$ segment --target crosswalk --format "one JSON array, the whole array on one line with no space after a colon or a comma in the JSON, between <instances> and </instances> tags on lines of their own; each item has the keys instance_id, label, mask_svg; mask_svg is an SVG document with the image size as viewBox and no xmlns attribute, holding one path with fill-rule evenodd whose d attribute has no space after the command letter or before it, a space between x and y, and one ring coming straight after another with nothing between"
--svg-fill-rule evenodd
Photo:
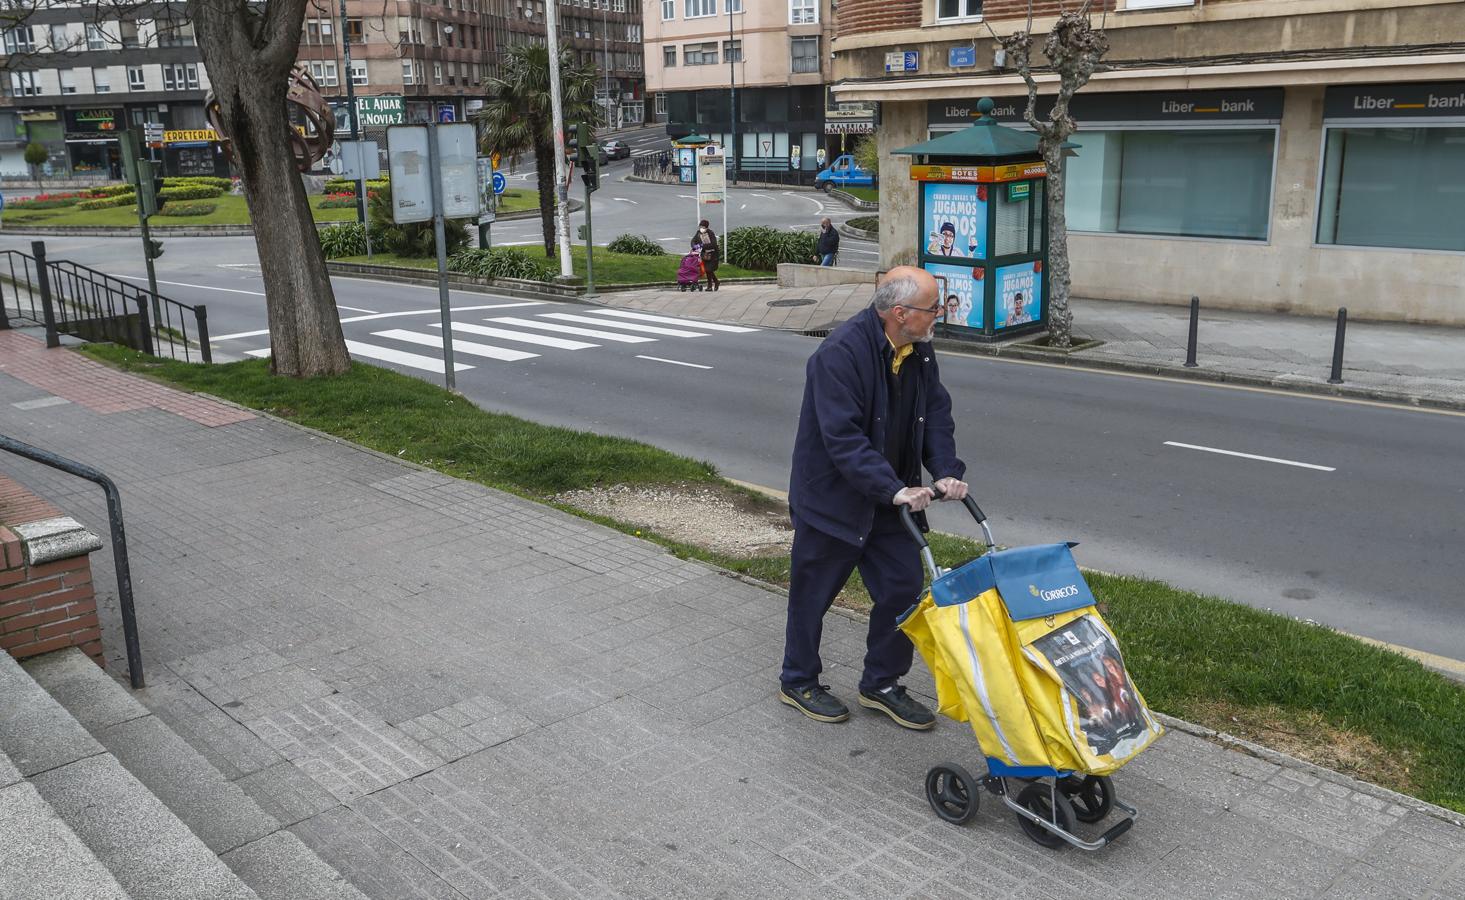
<instances>
[{"instance_id":1,"label":"crosswalk","mask_svg":"<svg viewBox=\"0 0 1465 900\"><path fill-rule=\"evenodd\" d=\"M717 334L756 333L756 328L691 320L626 310L586 309L583 313L545 312L515 316L487 316L478 321L452 321L454 372L466 371L483 361L511 363L538 358L554 351L576 352L610 345L643 345L671 339L678 340L704 338ZM347 340L346 345L353 358L364 358L440 375L446 373L442 353L442 323L432 322L423 329L393 328L370 332L373 341ZM636 353L637 358L703 369L710 367ZM246 351L249 356L268 357L271 350L267 347ZM432 352L405 350L404 346L428 349ZM468 310L454 310L457 317Z\"/></svg>"}]
</instances>

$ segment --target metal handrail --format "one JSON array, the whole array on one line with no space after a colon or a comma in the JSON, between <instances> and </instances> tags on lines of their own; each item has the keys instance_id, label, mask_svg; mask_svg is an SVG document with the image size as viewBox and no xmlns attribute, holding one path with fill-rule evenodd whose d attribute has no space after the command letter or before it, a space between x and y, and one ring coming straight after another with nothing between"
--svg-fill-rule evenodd
<instances>
[{"instance_id":1,"label":"metal handrail","mask_svg":"<svg viewBox=\"0 0 1465 900\"><path fill-rule=\"evenodd\" d=\"M0 449L101 485L106 496L127 661L130 682L133 689L142 689L145 684L133 598L132 587L121 506L120 495L115 484L108 476L89 466L7 437L0 434Z\"/></svg>"}]
</instances>

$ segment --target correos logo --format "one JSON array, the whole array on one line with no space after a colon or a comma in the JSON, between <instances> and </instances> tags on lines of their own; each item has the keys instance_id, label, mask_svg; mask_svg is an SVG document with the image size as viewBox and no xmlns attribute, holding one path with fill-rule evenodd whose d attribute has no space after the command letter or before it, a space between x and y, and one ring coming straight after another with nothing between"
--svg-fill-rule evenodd
<instances>
[{"instance_id":1,"label":"correos logo","mask_svg":"<svg viewBox=\"0 0 1465 900\"><path fill-rule=\"evenodd\" d=\"M1046 602L1056 601L1072 597L1078 595L1079 591L1075 583L1055 590L1037 590L1035 586L1030 586L1030 590Z\"/></svg>"}]
</instances>

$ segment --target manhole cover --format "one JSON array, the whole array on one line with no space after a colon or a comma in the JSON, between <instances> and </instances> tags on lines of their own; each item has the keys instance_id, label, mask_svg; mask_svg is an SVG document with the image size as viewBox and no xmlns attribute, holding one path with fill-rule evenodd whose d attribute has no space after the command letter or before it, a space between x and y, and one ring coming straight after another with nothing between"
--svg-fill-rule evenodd
<instances>
[{"instance_id":1,"label":"manhole cover","mask_svg":"<svg viewBox=\"0 0 1465 900\"><path fill-rule=\"evenodd\" d=\"M766 306L775 308L788 307L797 307L810 305L814 305L816 301L810 298L790 298L788 299L780 299L767 302Z\"/></svg>"}]
</instances>

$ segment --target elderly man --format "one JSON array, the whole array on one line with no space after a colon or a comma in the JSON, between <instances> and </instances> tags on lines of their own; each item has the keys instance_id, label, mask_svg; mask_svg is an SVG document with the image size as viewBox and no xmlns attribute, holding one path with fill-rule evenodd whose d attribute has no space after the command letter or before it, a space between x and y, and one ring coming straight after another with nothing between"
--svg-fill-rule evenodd
<instances>
[{"instance_id":1,"label":"elderly man","mask_svg":"<svg viewBox=\"0 0 1465 900\"><path fill-rule=\"evenodd\" d=\"M818 682L822 669L819 653L823 617L853 570L858 568L873 600L859 698L860 705L883 712L904 727L923 731L934 726L934 715L898 683L912 665L913 645L896 626L897 617L917 601L924 579L917 545L900 524L898 506L907 505L925 527L922 512L936 494L921 484L921 468L927 468L945 498L958 500L966 495L965 465L956 455L950 396L940 382L930 342L941 306L935 278L917 267L898 267L888 272L875 291L872 305L833 331L810 358L793 459L789 501L795 532L780 700L819 722L842 722L849 718L849 709Z\"/></svg>"}]
</instances>

